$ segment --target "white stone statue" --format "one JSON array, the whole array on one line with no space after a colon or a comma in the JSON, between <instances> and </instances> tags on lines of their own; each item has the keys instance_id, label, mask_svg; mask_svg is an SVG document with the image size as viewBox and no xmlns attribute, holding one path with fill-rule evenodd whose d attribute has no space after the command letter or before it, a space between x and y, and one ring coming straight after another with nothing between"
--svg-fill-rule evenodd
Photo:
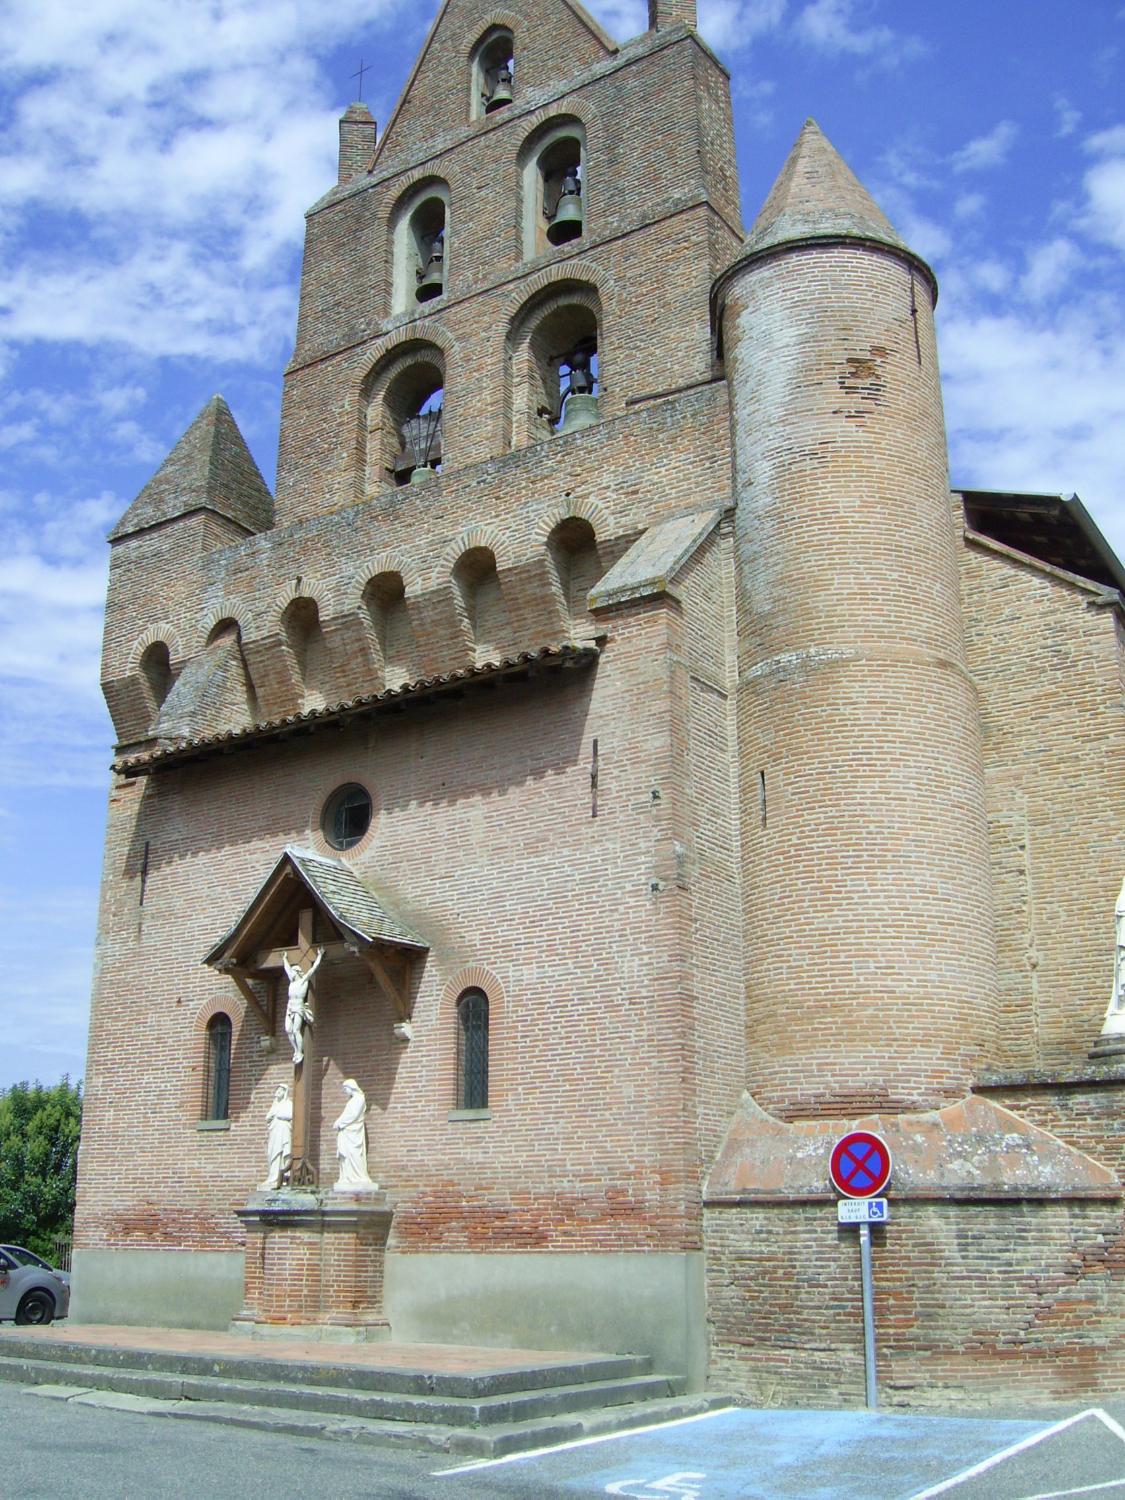
<instances>
[{"instance_id":1,"label":"white stone statue","mask_svg":"<svg viewBox=\"0 0 1125 1500\"><path fill-rule=\"evenodd\" d=\"M1111 997L1101 1035L1125 1035L1125 881L1124 879L1115 905L1115 938L1113 984Z\"/></svg>"},{"instance_id":2,"label":"white stone statue","mask_svg":"<svg viewBox=\"0 0 1125 1500\"><path fill-rule=\"evenodd\" d=\"M365 1096L353 1078L343 1082L343 1090L348 1097L344 1109L334 1124L337 1135L337 1156L340 1164L338 1177L333 1190L337 1192L377 1191L377 1185L368 1177L365 1119L367 1107Z\"/></svg>"},{"instance_id":3,"label":"white stone statue","mask_svg":"<svg viewBox=\"0 0 1125 1500\"><path fill-rule=\"evenodd\" d=\"M309 998L310 983L324 956L324 948L317 949L317 956L306 972L297 964L290 964L288 952L283 953L283 966L289 981L285 1021L285 1029L293 1050L293 1065L302 1064L304 1057L304 1029L315 1022Z\"/></svg>"},{"instance_id":4,"label":"white stone statue","mask_svg":"<svg viewBox=\"0 0 1125 1500\"><path fill-rule=\"evenodd\" d=\"M267 1151L269 1166L267 1179L259 1185L259 1190L275 1190L280 1187L284 1172L288 1167L292 1153L293 1108L289 1084L280 1084L276 1090L273 1101L267 1113Z\"/></svg>"}]
</instances>

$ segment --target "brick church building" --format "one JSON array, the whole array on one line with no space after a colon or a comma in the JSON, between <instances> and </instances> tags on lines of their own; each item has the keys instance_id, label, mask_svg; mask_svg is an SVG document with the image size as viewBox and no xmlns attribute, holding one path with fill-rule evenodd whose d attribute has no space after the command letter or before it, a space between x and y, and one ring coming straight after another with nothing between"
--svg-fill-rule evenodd
<instances>
[{"instance_id":1,"label":"brick church building","mask_svg":"<svg viewBox=\"0 0 1125 1500\"><path fill-rule=\"evenodd\" d=\"M937 282L810 120L761 209L743 229L726 70L694 31L695 0L651 0L649 31L620 46L573 0L446 0L385 130L358 104L340 120L339 180L309 212L295 349L285 375L276 494L264 482L223 399L211 400L113 530L102 678L117 737L102 894L74 1260L74 1320L319 1331L340 1336L644 1352L688 1378L777 1403L860 1400L864 1379L855 1231L838 1228L827 1160L835 1137L856 1123L882 1134L894 1157L890 1225L875 1231L876 1308L885 1399L918 1402L1014 1386L1061 1396L1121 1379L1125 1040L1105 1015L1114 980L1114 906L1125 869L1125 574L1076 497L950 490L933 315ZM371 1190L336 1192L337 1112L363 1095ZM286 1030L287 962L310 967L307 1053L296 1067ZM282 1187L264 1189L270 1105L280 1096L295 1112Z\"/></svg>"}]
</instances>

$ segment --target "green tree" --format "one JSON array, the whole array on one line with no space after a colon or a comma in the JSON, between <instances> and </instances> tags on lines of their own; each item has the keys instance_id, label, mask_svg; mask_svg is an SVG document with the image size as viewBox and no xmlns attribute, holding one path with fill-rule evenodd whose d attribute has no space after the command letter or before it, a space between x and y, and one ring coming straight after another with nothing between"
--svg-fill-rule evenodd
<instances>
[{"instance_id":1,"label":"green tree","mask_svg":"<svg viewBox=\"0 0 1125 1500\"><path fill-rule=\"evenodd\" d=\"M73 1085L67 1078L52 1087L21 1082L0 1093L0 1242L19 1243L50 1260L55 1236L69 1234L73 1222L78 1147L82 1107L81 1084Z\"/></svg>"}]
</instances>

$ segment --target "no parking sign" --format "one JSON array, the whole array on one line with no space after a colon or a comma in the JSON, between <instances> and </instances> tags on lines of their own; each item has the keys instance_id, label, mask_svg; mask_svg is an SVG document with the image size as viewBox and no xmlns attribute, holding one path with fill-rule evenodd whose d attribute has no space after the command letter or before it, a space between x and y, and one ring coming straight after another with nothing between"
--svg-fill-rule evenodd
<instances>
[{"instance_id":1,"label":"no parking sign","mask_svg":"<svg viewBox=\"0 0 1125 1500\"><path fill-rule=\"evenodd\" d=\"M871 1256L871 1222L885 1223L888 1217L886 1200L877 1196L886 1188L891 1176L891 1153L884 1139L870 1131L852 1130L837 1141L830 1156L829 1173L833 1186L848 1201L838 1204L838 1223L855 1224L859 1229L867 1407L873 1410L877 1408L873 1286Z\"/></svg>"},{"instance_id":2,"label":"no parking sign","mask_svg":"<svg viewBox=\"0 0 1125 1500\"><path fill-rule=\"evenodd\" d=\"M830 1158L829 1170L832 1183L840 1193L849 1198L865 1198L877 1196L886 1188L891 1176L891 1154L886 1142L879 1136L870 1131L856 1130L847 1133L837 1141Z\"/></svg>"}]
</instances>

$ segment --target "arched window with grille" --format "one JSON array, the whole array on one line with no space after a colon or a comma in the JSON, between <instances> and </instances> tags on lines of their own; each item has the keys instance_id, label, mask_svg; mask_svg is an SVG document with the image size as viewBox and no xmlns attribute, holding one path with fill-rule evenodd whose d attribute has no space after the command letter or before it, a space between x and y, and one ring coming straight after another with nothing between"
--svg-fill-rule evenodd
<instances>
[{"instance_id":1,"label":"arched window with grille","mask_svg":"<svg viewBox=\"0 0 1125 1500\"><path fill-rule=\"evenodd\" d=\"M489 1002L484 990L472 988L463 992L457 1002L457 1083L456 1108L464 1110L482 1110L488 1108L489 1034Z\"/></svg>"},{"instance_id":2,"label":"arched window with grille","mask_svg":"<svg viewBox=\"0 0 1125 1500\"><path fill-rule=\"evenodd\" d=\"M209 1019L206 1030L206 1070L204 1096L204 1118L208 1120L229 1120L229 1107L232 1025L230 1017L223 1013L218 1013Z\"/></svg>"}]
</instances>

